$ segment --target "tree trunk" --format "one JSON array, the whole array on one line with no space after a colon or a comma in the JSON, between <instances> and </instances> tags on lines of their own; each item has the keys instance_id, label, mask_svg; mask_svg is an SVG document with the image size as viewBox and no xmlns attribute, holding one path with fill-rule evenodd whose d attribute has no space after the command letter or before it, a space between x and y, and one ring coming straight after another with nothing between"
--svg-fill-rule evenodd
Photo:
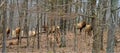
<instances>
[{"instance_id":1,"label":"tree trunk","mask_svg":"<svg viewBox=\"0 0 120 53\"><path fill-rule=\"evenodd\" d=\"M92 22L93 34L93 46L92 53L100 53L101 49L101 35L102 37L101 33L101 29L100 25L101 23L100 19L101 13L99 10L99 8L96 12L94 8L96 7L96 0L91 0L92 3L91 4L92 16L95 16L96 16L97 13L97 16L98 17L94 17L92 18ZM97 11L98 11L99 12L97 12Z\"/></svg>"},{"instance_id":2,"label":"tree trunk","mask_svg":"<svg viewBox=\"0 0 120 53\"><path fill-rule=\"evenodd\" d=\"M61 46L59 47L66 47L66 37L65 39L66 31L66 25L67 21L65 17L61 17L60 20L60 29L62 37L61 38ZM64 0L66 1L62 1L63 6L65 4L68 4L68 0ZM63 12L67 13L67 6L64 6L63 10L64 9L66 10L61 13L65 13ZM66 3L64 3L64 2L65 2Z\"/></svg>"},{"instance_id":3,"label":"tree trunk","mask_svg":"<svg viewBox=\"0 0 120 53\"><path fill-rule=\"evenodd\" d=\"M26 0L24 1L25 7L23 7L27 10L24 10L25 12L24 16L25 14L25 34L27 37L27 47L29 47L29 39L28 30L29 30L27 22L28 20L27 21L28 11L27 13L28 7L28 0Z\"/></svg>"},{"instance_id":4,"label":"tree trunk","mask_svg":"<svg viewBox=\"0 0 120 53\"><path fill-rule=\"evenodd\" d=\"M5 2L3 6L2 7L3 12L2 10L2 12L3 24L3 29L6 29L7 19L6 6L7 8L7 2L8 1L4 0ZM2 53L6 53L7 49L6 51L6 39L7 37L6 30L3 30L3 39L2 44L3 48L2 49Z\"/></svg>"},{"instance_id":5,"label":"tree trunk","mask_svg":"<svg viewBox=\"0 0 120 53\"><path fill-rule=\"evenodd\" d=\"M101 34L101 50L105 49L103 48L104 46L104 41L103 40L104 36L103 35L104 35L106 24L105 26L106 22L106 11L108 10L104 10L103 13L103 17L101 19L102 24L101 22L102 26L101 27L102 29L101 30L102 36ZM106 1L107 2L108 1L103 0L105 1L101 0L103 1L101 2L103 6L103 9L105 9L107 5ZM102 9L101 8L101 10L102 10Z\"/></svg>"},{"instance_id":6,"label":"tree trunk","mask_svg":"<svg viewBox=\"0 0 120 53\"><path fill-rule=\"evenodd\" d=\"M11 10L9 10L10 12L9 22L10 28L10 39L12 37L12 33L13 23L13 18L14 14L13 5L14 1L12 0L10 1L10 5L11 9L10 7Z\"/></svg>"},{"instance_id":7,"label":"tree trunk","mask_svg":"<svg viewBox=\"0 0 120 53\"><path fill-rule=\"evenodd\" d=\"M38 32L37 37L37 46L38 50L40 48L40 44L39 41L40 43L39 32L39 13L38 11L37 14L37 34ZM36 0L37 5L38 5L39 5L38 1L39 3L39 0ZM37 6L37 12L39 9L39 7Z\"/></svg>"},{"instance_id":8,"label":"tree trunk","mask_svg":"<svg viewBox=\"0 0 120 53\"><path fill-rule=\"evenodd\" d=\"M108 28L108 33L107 46L107 51L105 52L110 53L114 53L114 49L115 41L115 26L113 20L114 17L112 15L112 8L111 10L112 6L111 3L112 5L112 0L110 0L108 1L108 5L110 8L108 10L109 23Z\"/></svg>"}]
</instances>

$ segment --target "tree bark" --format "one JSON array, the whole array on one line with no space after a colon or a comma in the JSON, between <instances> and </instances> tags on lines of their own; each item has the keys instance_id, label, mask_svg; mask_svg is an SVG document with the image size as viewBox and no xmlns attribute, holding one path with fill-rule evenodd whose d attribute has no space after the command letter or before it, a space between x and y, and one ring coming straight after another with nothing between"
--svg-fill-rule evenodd
<instances>
[{"instance_id":1,"label":"tree bark","mask_svg":"<svg viewBox=\"0 0 120 53\"><path fill-rule=\"evenodd\" d=\"M25 27L24 25L25 33L26 37L27 35L27 47L29 47L29 37L28 33L29 27L27 23L29 21L27 19L28 15L28 11L27 13L28 7L28 0L26 0L24 1L25 7L24 5L25 11L24 9L25 13L24 11L25 21L24 19L25 23Z\"/></svg>"},{"instance_id":2,"label":"tree bark","mask_svg":"<svg viewBox=\"0 0 120 53\"><path fill-rule=\"evenodd\" d=\"M110 8L108 10L109 23L108 28L108 33L107 46L107 51L105 52L110 53L114 53L114 49L115 41L115 25L113 19L114 17L112 15L112 8L111 10L112 6L111 3L112 5L112 0L110 0L108 1L108 5Z\"/></svg>"},{"instance_id":3,"label":"tree bark","mask_svg":"<svg viewBox=\"0 0 120 53\"><path fill-rule=\"evenodd\" d=\"M12 37L12 33L13 23L13 18L14 14L13 5L14 1L12 0L10 1L10 5L11 9L10 7L11 10L9 10L10 12L9 22L10 26L10 37Z\"/></svg>"},{"instance_id":4,"label":"tree bark","mask_svg":"<svg viewBox=\"0 0 120 53\"><path fill-rule=\"evenodd\" d=\"M65 39L66 31L66 25L67 21L65 17L63 18L62 16L60 19L60 29L62 37L61 38L61 46L59 47L66 47L66 37ZM68 0L64 0L66 1L61 1L62 3L62 5L67 4L68 4ZM65 6L62 8L66 10L61 13L65 13L63 12L67 13L67 6ZM64 4L64 2L65 2L65 3Z\"/></svg>"},{"instance_id":5,"label":"tree bark","mask_svg":"<svg viewBox=\"0 0 120 53\"><path fill-rule=\"evenodd\" d=\"M99 12L100 8L99 10L98 8L96 12L94 8L96 7L96 0L91 0L92 3L91 4L92 16L97 16L98 17L94 17L92 18L92 22L93 34L93 46L92 53L100 53L101 49L101 35L102 37L101 32L101 26L100 28L101 23L100 16L102 15L100 11Z\"/></svg>"},{"instance_id":6,"label":"tree bark","mask_svg":"<svg viewBox=\"0 0 120 53\"><path fill-rule=\"evenodd\" d=\"M40 48L40 44L39 41L40 43L39 31L39 13L38 11L37 14L37 34L38 32L37 39L37 46L38 50ZM37 5L38 5L39 5L38 1L39 3L39 0L36 0ZM37 12L39 9L39 7L37 6Z\"/></svg>"},{"instance_id":7,"label":"tree bark","mask_svg":"<svg viewBox=\"0 0 120 53\"><path fill-rule=\"evenodd\" d=\"M3 9L2 13L3 23L3 29L6 29L7 24L6 26L7 22L7 13L6 12L7 2L8 1L4 0L5 2L2 7L2 11ZM2 44L3 48L2 49L2 53L6 53L7 49L6 51L6 39L7 37L6 30L3 30L3 39Z\"/></svg>"}]
</instances>

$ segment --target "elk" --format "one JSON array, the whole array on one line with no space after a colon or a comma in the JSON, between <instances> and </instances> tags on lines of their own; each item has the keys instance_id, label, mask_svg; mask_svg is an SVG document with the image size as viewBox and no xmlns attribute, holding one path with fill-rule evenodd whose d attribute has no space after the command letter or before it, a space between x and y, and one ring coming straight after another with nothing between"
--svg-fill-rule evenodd
<instances>
[{"instance_id":1,"label":"elk","mask_svg":"<svg viewBox=\"0 0 120 53\"><path fill-rule=\"evenodd\" d=\"M20 38L20 31L21 31L20 27L18 27L15 29L17 40L18 38L18 44L20 40L21 43Z\"/></svg>"},{"instance_id":2,"label":"elk","mask_svg":"<svg viewBox=\"0 0 120 53\"><path fill-rule=\"evenodd\" d=\"M10 32L10 28L8 28L6 29L7 37L9 37ZM0 33L2 33L2 30L4 29L0 28Z\"/></svg>"},{"instance_id":3,"label":"elk","mask_svg":"<svg viewBox=\"0 0 120 53\"><path fill-rule=\"evenodd\" d=\"M29 35L34 36L36 35L36 32L34 31L29 31Z\"/></svg>"},{"instance_id":4,"label":"elk","mask_svg":"<svg viewBox=\"0 0 120 53\"><path fill-rule=\"evenodd\" d=\"M50 26L52 27L48 28L48 32L50 33L54 33L56 31L57 27L55 26Z\"/></svg>"},{"instance_id":5,"label":"elk","mask_svg":"<svg viewBox=\"0 0 120 53\"><path fill-rule=\"evenodd\" d=\"M90 33L92 30L92 26L89 24L87 24L85 28L85 34L86 32L89 36L90 34Z\"/></svg>"},{"instance_id":6,"label":"elk","mask_svg":"<svg viewBox=\"0 0 120 53\"><path fill-rule=\"evenodd\" d=\"M21 33L19 32L21 31L20 27L18 27L14 30L16 31L16 35Z\"/></svg>"},{"instance_id":7,"label":"elk","mask_svg":"<svg viewBox=\"0 0 120 53\"><path fill-rule=\"evenodd\" d=\"M60 45L60 30L59 32L60 27L57 25L58 26L53 26L47 27L49 26L43 26L43 27L45 30L44 31L49 33L47 34L56 33L58 34L54 37L53 35L49 36L48 37L49 41L50 39L50 43L51 47L55 40L57 43L57 45Z\"/></svg>"},{"instance_id":8,"label":"elk","mask_svg":"<svg viewBox=\"0 0 120 53\"><path fill-rule=\"evenodd\" d=\"M80 30L80 33L83 28L85 28L86 24L86 23L87 22L83 21L78 23L75 25L76 28Z\"/></svg>"},{"instance_id":9,"label":"elk","mask_svg":"<svg viewBox=\"0 0 120 53\"><path fill-rule=\"evenodd\" d=\"M18 44L16 40L13 40L9 42L9 45L17 45Z\"/></svg>"},{"instance_id":10,"label":"elk","mask_svg":"<svg viewBox=\"0 0 120 53\"><path fill-rule=\"evenodd\" d=\"M6 36L8 39L10 32L10 28L8 28L4 31L6 32ZM0 40L2 38L1 35L3 35L3 29L0 25L0 38L1 36Z\"/></svg>"},{"instance_id":11,"label":"elk","mask_svg":"<svg viewBox=\"0 0 120 53\"><path fill-rule=\"evenodd\" d=\"M53 33L59 29L61 28L58 26L51 26L49 27L45 25L41 27L43 28L45 32L52 33Z\"/></svg>"},{"instance_id":12,"label":"elk","mask_svg":"<svg viewBox=\"0 0 120 53\"><path fill-rule=\"evenodd\" d=\"M85 40L86 38L86 34L90 36L92 36L91 32L92 30L92 26L89 24L87 24L85 28ZM88 45L89 47L90 44L90 39Z\"/></svg>"}]
</instances>

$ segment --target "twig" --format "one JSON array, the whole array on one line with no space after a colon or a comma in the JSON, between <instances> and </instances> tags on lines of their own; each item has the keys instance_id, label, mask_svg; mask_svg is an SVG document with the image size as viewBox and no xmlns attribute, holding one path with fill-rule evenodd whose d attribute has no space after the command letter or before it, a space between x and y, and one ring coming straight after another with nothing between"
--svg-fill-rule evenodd
<instances>
[{"instance_id":1,"label":"twig","mask_svg":"<svg viewBox=\"0 0 120 53\"><path fill-rule=\"evenodd\" d=\"M120 7L117 8L112 10L112 12L113 12L120 9Z\"/></svg>"},{"instance_id":2,"label":"twig","mask_svg":"<svg viewBox=\"0 0 120 53\"><path fill-rule=\"evenodd\" d=\"M0 5L0 9L5 3L5 1L3 1Z\"/></svg>"}]
</instances>

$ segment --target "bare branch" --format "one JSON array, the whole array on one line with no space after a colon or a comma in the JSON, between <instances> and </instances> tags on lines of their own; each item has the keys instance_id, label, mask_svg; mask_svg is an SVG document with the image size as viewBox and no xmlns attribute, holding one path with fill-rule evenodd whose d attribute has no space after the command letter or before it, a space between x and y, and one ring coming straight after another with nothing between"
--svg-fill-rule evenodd
<instances>
[{"instance_id":1,"label":"bare branch","mask_svg":"<svg viewBox=\"0 0 120 53\"><path fill-rule=\"evenodd\" d=\"M5 1L3 1L0 5L0 9L5 3Z\"/></svg>"}]
</instances>

